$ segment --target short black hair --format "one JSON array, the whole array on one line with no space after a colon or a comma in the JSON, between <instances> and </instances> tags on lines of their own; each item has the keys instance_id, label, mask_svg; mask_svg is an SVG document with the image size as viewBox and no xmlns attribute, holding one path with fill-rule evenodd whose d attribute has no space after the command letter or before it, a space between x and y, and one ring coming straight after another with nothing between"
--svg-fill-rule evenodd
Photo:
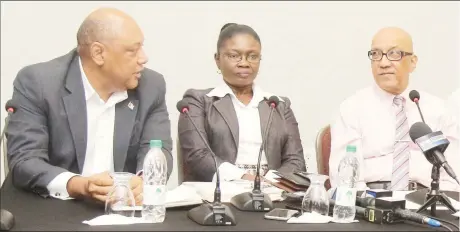
<instances>
[{"instance_id":1,"label":"short black hair","mask_svg":"<svg viewBox=\"0 0 460 232\"><path fill-rule=\"evenodd\" d=\"M261 41L259 36L255 31L254 29L249 26L242 24L231 23L227 23L221 28L217 43L217 54L219 53L219 49L222 47L224 42L232 37L237 34L246 34L250 35L261 44Z\"/></svg>"}]
</instances>

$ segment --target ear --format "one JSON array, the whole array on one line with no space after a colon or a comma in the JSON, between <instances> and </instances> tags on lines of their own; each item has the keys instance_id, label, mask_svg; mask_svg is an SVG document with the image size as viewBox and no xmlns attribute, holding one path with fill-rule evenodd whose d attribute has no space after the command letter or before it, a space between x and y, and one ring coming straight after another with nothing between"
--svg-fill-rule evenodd
<instances>
[{"instance_id":1,"label":"ear","mask_svg":"<svg viewBox=\"0 0 460 232\"><path fill-rule=\"evenodd\" d=\"M214 58L216 65L220 71L220 58L218 53L215 53L214 56Z\"/></svg>"},{"instance_id":2,"label":"ear","mask_svg":"<svg viewBox=\"0 0 460 232\"><path fill-rule=\"evenodd\" d=\"M418 59L419 58L415 55L413 55L411 59L410 70L411 73L415 70L417 65Z\"/></svg>"},{"instance_id":3,"label":"ear","mask_svg":"<svg viewBox=\"0 0 460 232\"><path fill-rule=\"evenodd\" d=\"M98 42L95 42L91 44L90 49L90 53L91 57L96 64L100 66L102 66L104 63L105 59L105 55L106 49L104 45Z\"/></svg>"}]
</instances>

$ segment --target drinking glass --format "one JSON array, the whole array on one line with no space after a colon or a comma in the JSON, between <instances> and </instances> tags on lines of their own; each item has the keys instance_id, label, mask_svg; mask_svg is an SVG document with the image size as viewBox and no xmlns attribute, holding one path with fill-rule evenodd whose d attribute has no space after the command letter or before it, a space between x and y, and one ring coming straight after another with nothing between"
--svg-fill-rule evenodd
<instances>
[{"instance_id":1,"label":"drinking glass","mask_svg":"<svg viewBox=\"0 0 460 232\"><path fill-rule=\"evenodd\" d=\"M105 212L107 215L114 214L122 215L128 217L134 217L135 213L135 199L130 187L130 181L133 176L135 176L131 173L125 172L115 172L110 174L114 182L112 190L111 190L105 203Z\"/></svg>"},{"instance_id":2,"label":"drinking glass","mask_svg":"<svg viewBox=\"0 0 460 232\"><path fill-rule=\"evenodd\" d=\"M302 204L302 213L307 212L311 212L309 213L315 212L322 215L328 216L329 210L329 197L326 190L325 185L324 187L325 182L329 177L325 175L315 174L310 174L306 176L310 179L310 185L304 196Z\"/></svg>"}]
</instances>

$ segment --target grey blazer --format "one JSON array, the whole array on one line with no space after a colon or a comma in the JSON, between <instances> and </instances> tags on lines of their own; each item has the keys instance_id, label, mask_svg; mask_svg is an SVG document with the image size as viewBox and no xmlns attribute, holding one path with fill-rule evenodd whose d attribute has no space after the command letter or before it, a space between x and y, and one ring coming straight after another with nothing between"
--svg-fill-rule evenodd
<instances>
[{"instance_id":1,"label":"grey blazer","mask_svg":"<svg viewBox=\"0 0 460 232\"><path fill-rule=\"evenodd\" d=\"M17 106L17 110L11 117L6 133L8 141L8 161L12 176L13 184L18 187L30 190L45 197L49 195L45 186L59 174L66 171L81 173L84 165L87 142L87 117L85 96L81 74L78 61L78 55L74 49L70 53L47 62L30 65L20 70L14 82L14 90L12 99ZM144 158L149 148L149 140L156 139L163 141L163 150L168 162L168 178L172 170L173 166L171 151L172 147L169 117L165 102L166 85L162 75L150 69L144 69L138 87L133 90L128 90L128 99L116 105L113 151L115 171L125 171L134 173L142 168ZM131 102L135 107L131 109L127 106Z\"/></svg>"},{"instance_id":2,"label":"grey blazer","mask_svg":"<svg viewBox=\"0 0 460 232\"><path fill-rule=\"evenodd\" d=\"M200 90L190 89L185 92L184 97L189 103L189 112L200 131L207 139L210 146L217 157L218 166L224 162L235 163L237 157L239 136L239 128L237 116L230 96L228 95L222 98L205 96L213 89ZM273 114L272 124L269 131L267 145L264 151L266 155L269 169L273 169L282 172L306 171L305 163L297 121L290 107L290 102L288 98L283 97ZM211 181L216 170L212 156L203 143L190 122L184 115L180 115L178 125L178 131L185 172L184 175L184 181ZM266 102L261 102L258 107L260 116L261 135L265 129L270 109Z\"/></svg>"}]
</instances>

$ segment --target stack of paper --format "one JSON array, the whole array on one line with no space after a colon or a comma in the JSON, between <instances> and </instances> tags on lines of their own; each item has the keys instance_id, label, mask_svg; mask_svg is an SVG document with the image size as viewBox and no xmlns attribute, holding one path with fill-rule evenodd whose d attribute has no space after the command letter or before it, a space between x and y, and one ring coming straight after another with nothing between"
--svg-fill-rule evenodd
<instances>
[{"instance_id":1,"label":"stack of paper","mask_svg":"<svg viewBox=\"0 0 460 232\"><path fill-rule=\"evenodd\" d=\"M289 223L324 223L335 222L333 219L333 217L322 215L316 212L308 212L304 213L298 217L292 217L286 222ZM360 221L357 220L352 220L354 221L346 222L345 223L355 223ZM339 223L344 223L343 221Z\"/></svg>"},{"instance_id":2,"label":"stack of paper","mask_svg":"<svg viewBox=\"0 0 460 232\"><path fill-rule=\"evenodd\" d=\"M251 183L253 183L252 181L238 180L239 181L225 182L221 182L221 202L230 202L232 197L241 193L248 192L252 191L253 188ZM212 202L214 199L214 192L216 184L213 182L185 182L180 186L185 186L190 187L195 189L197 193L201 196L202 199ZM282 190L275 187L271 187L267 188L263 188L262 191L270 196L272 201L278 201L282 199L281 196Z\"/></svg>"},{"instance_id":3,"label":"stack of paper","mask_svg":"<svg viewBox=\"0 0 460 232\"><path fill-rule=\"evenodd\" d=\"M202 197L196 192L195 188L189 186L183 185L181 185L173 189L166 192L166 208L178 207L183 206L193 205L197 205L202 203ZM136 206L136 210L142 210L142 206Z\"/></svg>"}]
</instances>

